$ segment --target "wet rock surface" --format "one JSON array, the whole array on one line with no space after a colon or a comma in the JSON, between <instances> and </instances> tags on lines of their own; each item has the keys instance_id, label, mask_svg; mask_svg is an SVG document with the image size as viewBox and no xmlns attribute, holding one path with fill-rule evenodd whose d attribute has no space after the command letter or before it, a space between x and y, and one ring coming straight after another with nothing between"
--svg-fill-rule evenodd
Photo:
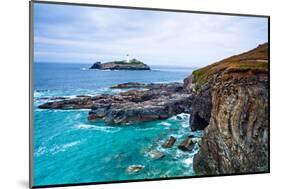
<instances>
[{"instance_id":1,"label":"wet rock surface","mask_svg":"<svg viewBox=\"0 0 281 189\"><path fill-rule=\"evenodd\" d=\"M176 142L176 138L172 136L170 136L170 138L165 141L162 145L163 148L171 148L174 144Z\"/></svg>"},{"instance_id":2,"label":"wet rock surface","mask_svg":"<svg viewBox=\"0 0 281 189\"><path fill-rule=\"evenodd\" d=\"M143 165L132 165L127 168L127 172L130 174L136 173L142 170L144 167Z\"/></svg>"},{"instance_id":3,"label":"wet rock surface","mask_svg":"<svg viewBox=\"0 0 281 189\"><path fill-rule=\"evenodd\" d=\"M178 147L180 150L185 151L190 151L188 152L192 151L196 143L197 142L193 140L193 136L188 136L188 138L182 142L180 144Z\"/></svg>"},{"instance_id":4,"label":"wet rock surface","mask_svg":"<svg viewBox=\"0 0 281 189\"><path fill-rule=\"evenodd\" d=\"M110 95L106 94L94 96L80 96L76 98L58 101L48 102L39 106L40 109L91 109L88 116L88 120L91 121L98 119L102 119L109 124L125 124L156 120L159 119L165 119L171 116L185 112L187 114L190 110L189 108L192 102L191 99L191 95L184 92L182 83L154 84L126 83L113 87L116 88L128 88L126 89L135 88L145 88L145 90L141 89L137 90L134 89L122 92L116 95Z\"/></svg>"}]
</instances>

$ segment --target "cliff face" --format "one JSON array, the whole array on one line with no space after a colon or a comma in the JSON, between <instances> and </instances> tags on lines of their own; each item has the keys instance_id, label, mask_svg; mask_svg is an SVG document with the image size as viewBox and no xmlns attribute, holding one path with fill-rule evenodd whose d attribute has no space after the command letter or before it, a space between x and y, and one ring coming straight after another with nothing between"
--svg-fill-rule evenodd
<instances>
[{"instance_id":1,"label":"cliff face","mask_svg":"<svg viewBox=\"0 0 281 189\"><path fill-rule=\"evenodd\" d=\"M184 81L185 90L193 92L194 100L192 106L190 123L192 130L204 129L204 135L200 144L200 150L194 159L194 169L197 174L202 174L207 175L250 172L261 172L268 171L268 131L269 127L268 122L268 89L268 44L263 44L248 52L231 57L196 71Z\"/></svg>"}]
</instances>

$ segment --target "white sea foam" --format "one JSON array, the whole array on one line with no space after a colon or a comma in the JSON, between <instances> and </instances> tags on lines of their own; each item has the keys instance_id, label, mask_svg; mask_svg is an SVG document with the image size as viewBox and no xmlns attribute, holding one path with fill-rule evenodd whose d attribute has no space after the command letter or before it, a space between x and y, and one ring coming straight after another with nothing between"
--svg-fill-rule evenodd
<instances>
[{"instance_id":1,"label":"white sea foam","mask_svg":"<svg viewBox=\"0 0 281 189\"><path fill-rule=\"evenodd\" d=\"M75 141L68 143L60 145L55 145L52 147L48 149L47 147L43 146L39 147L37 151L33 154L35 154L35 156L39 156L49 153L54 154L65 151L70 148L74 146L78 145L82 142L79 140L77 141Z\"/></svg>"},{"instance_id":2,"label":"white sea foam","mask_svg":"<svg viewBox=\"0 0 281 189\"><path fill-rule=\"evenodd\" d=\"M189 158L183 160L183 162L187 167L188 165L188 167L192 165L193 161L193 157L189 157Z\"/></svg>"},{"instance_id":3,"label":"white sea foam","mask_svg":"<svg viewBox=\"0 0 281 189\"><path fill-rule=\"evenodd\" d=\"M81 141L76 141L62 145L62 148L65 149L69 148L81 143Z\"/></svg>"},{"instance_id":4,"label":"white sea foam","mask_svg":"<svg viewBox=\"0 0 281 189\"><path fill-rule=\"evenodd\" d=\"M75 95L67 95L69 96L64 96L64 97L72 99L78 97Z\"/></svg>"},{"instance_id":5,"label":"white sea foam","mask_svg":"<svg viewBox=\"0 0 281 189\"><path fill-rule=\"evenodd\" d=\"M81 116L81 113L79 113L75 115L74 118L74 119L78 119L81 118L82 114Z\"/></svg>"},{"instance_id":6,"label":"white sea foam","mask_svg":"<svg viewBox=\"0 0 281 189\"><path fill-rule=\"evenodd\" d=\"M88 109L58 109L52 110L53 109L47 111L58 112L87 112L90 110Z\"/></svg>"},{"instance_id":7,"label":"white sea foam","mask_svg":"<svg viewBox=\"0 0 281 189\"><path fill-rule=\"evenodd\" d=\"M41 97L43 94L42 92L34 91L34 97L37 98Z\"/></svg>"},{"instance_id":8,"label":"white sea foam","mask_svg":"<svg viewBox=\"0 0 281 189\"><path fill-rule=\"evenodd\" d=\"M41 109L37 108L33 111L37 112L48 111L50 110L47 109Z\"/></svg>"},{"instance_id":9,"label":"white sea foam","mask_svg":"<svg viewBox=\"0 0 281 189\"><path fill-rule=\"evenodd\" d=\"M187 122L185 122L180 125L184 128L188 128L189 127L189 123Z\"/></svg>"},{"instance_id":10,"label":"white sea foam","mask_svg":"<svg viewBox=\"0 0 281 189\"><path fill-rule=\"evenodd\" d=\"M149 127L145 128L138 128L135 130L140 131L145 131L152 130L156 129L152 127Z\"/></svg>"},{"instance_id":11,"label":"white sea foam","mask_svg":"<svg viewBox=\"0 0 281 189\"><path fill-rule=\"evenodd\" d=\"M176 120L180 119L184 120L189 119L190 115L191 114L184 113L182 113L171 117L172 119L176 119Z\"/></svg>"},{"instance_id":12,"label":"white sea foam","mask_svg":"<svg viewBox=\"0 0 281 189\"><path fill-rule=\"evenodd\" d=\"M89 124L79 124L75 126L78 129L88 129L97 131L110 132L117 132L121 130L121 128L117 127L104 126L100 126Z\"/></svg>"},{"instance_id":13,"label":"white sea foam","mask_svg":"<svg viewBox=\"0 0 281 189\"><path fill-rule=\"evenodd\" d=\"M91 125L84 124L80 124L76 126L76 128L81 129L87 129L92 128L95 126Z\"/></svg>"},{"instance_id":14,"label":"white sea foam","mask_svg":"<svg viewBox=\"0 0 281 189\"><path fill-rule=\"evenodd\" d=\"M70 148L74 146L78 145L82 142L79 140L77 141L75 141L61 145L56 145L48 151L51 153L54 154L65 151Z\"/></svg>"},{"instance_id":15,"label":"white sea foam","mask_svg":"<svg viewBox=\"0 0 281 189\"><path fill-rule=\"evenodd\" d=\"M38 150L33 154L36 156L40 156L46 153L47 152L46 147L39 147Z\"/></svg>"},{"instance_id":16,"label":"white sea foam","mask_svg":"<svg viewBox=\"0 0 281 189\"><path fill-rule=\"evenodd\" d=\"M166 126L171 126L171 124L167 122L162 122L160 123L159 124L159 125Z\"/></svg>"}]
</instances>

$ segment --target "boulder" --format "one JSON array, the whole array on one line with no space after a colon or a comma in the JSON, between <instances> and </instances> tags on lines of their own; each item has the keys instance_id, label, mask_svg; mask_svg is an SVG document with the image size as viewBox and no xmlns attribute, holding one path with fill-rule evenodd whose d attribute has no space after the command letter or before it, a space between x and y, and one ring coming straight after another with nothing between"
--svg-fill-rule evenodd
<instances>
[{"instance_id":1,"label":"boulder","mask_svg":"<svg viewBox=\"0 0 281 189\"><path fill-rule=\"evenodd\" d=\"M192 138L194 137L189 136L188 138L181 143L180 144L178 147L180 150L185 151L190 151L188 152L192 151L196 143L195 140L194 142Z\"/></svg>"},{"instance_id":2,"label":"boulder","mask_svg":"<svg viewBox=\"0 0 281 189\"><path fill-rule=\"evenodd\" d=\"M176 142L176 138L172 136L170 136L170 138L165 141L162 145L163 148L171 148L174 144Z\"/></svg>"},{"instance_id":3,"label":"boulder","mask_svg":"<svg viewBox=\"0 0 281 189\"><path fill-rule=\"evenodd\" d=\"M141 171L144 167L143 165L131 165L127 168L127 172L131 174L134 173Z\"/></svg>"}]
</instances>

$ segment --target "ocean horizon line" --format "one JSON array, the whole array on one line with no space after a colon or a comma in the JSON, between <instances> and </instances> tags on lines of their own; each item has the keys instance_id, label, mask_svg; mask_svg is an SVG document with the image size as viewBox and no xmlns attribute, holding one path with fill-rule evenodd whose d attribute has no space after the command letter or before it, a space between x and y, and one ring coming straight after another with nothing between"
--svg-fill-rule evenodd
<instances>
[{"instance_id":1,"label":"ocean horizon line","mask_svg":"<svg viewBox=\"0 0 281 189\"><path fill-rule=\"evenodd\" d=\"M34 61L35 64L66 64L79 65L77 64L84 65L91 65L95 63L93 62L94 63L84 62L54 62L48 61L50 62L46 61ZM157 66L165 68L178 68L193 69L197 69L200 67L198 66L199 67L191 66L181 66L167 65L163 65L159 64L155 65L150 65L149 63L149 66L153 67Z\"/></svg>"}]
</instances>

